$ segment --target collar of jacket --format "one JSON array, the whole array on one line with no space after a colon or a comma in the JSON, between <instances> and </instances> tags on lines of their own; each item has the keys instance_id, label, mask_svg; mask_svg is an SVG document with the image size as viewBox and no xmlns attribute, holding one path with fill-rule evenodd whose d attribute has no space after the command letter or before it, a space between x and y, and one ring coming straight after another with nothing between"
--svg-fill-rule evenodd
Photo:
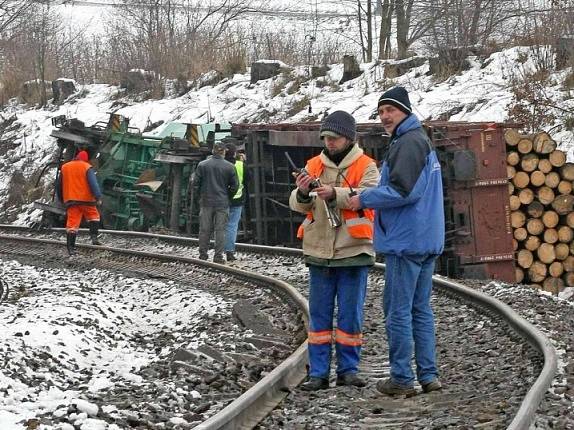
<instances>
[{"instance_id":1,"label":"collar of jacket","mask_svg":"<svg viewBox=\"0 0 574 430\"><path fill-rule=\"evenodd\" d=\"M391 141L395 139L414 129L422 127L422 126L416 115L412 113L402 120L395 129L391 137Z\"/></svg>"},{"instance_id":2,"label":"collar of jacket","mask_svg":"<svg viewBox=\"0 0 574 430\"><path fill-rule=\"evenodd\" d=\"M363 150L355 143L350 151L343 159L339 164L336 164L325 155L324 152L321 152L320 155L321 160L325 167L329 167L337 169L343 169L347 168L357 159L363 154Z\"/></svg>"}]
</instances>

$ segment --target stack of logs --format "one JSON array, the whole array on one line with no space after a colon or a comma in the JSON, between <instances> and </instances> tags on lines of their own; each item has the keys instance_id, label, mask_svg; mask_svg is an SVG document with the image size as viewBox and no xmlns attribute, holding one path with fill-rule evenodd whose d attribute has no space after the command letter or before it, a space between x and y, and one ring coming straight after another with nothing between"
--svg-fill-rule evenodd
<instances>
[{"instance_id":1,"label":"stack of logs","mask_svg":"<svg viewBox=\"0 0 574 430\"><path fill-rule=\"evenodd\" d=\"M574 163L567 163L565 152L556 149L556 142L545 132L528 135L522 135L514 129L509 129L504 133L507 146L507 163L509 183L511 218L516 256L516 281L557 294L566 286L570 287L574 286L574 196L573 192L574 170Z\"/></svg>"}]
</instances>

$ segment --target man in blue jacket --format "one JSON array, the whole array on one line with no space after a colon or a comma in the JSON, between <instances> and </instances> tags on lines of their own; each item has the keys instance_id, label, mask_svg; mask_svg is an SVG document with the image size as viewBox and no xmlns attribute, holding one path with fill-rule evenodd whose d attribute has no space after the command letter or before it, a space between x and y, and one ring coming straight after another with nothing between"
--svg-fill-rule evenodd
<instances>
[{"instance_id":1,"label":"man in blue jacket","mask_svg":"<svg viewBox=\"0 0 574 430\"><path fill-rule=\"evenodd\" d=\"M415 377L411 366L411 360L414 348L416 367L416 376L425 393L441 389L436 361L434 318L430 302L432 286L432 278L436 257L442 253L444 245L444 215L441 167L431 142L418 119L413 113L407 91L402 87L394 87L383 94L378 101L378 112L384 128L391 136L390 146L383 163L378 186L364 190L350 201L352 209L369 208L376 209L374 243L375 252L384 254L386 265L383 305L389 346L390 378L377 382L377 390L388 395L415 395L414 382Z\"/></svg>"}]
</instances>

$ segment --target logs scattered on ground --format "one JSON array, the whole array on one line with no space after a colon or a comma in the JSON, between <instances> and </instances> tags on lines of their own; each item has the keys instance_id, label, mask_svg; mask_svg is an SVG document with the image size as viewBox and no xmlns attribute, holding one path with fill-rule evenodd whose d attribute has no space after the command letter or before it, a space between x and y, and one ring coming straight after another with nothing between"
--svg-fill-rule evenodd
<instances>
[{"instance_id":1,"label":"logs scattered on ground","mask_svg":"<svg viewBox=\"0 0 574 430\"><path fill-rule=\"evenodd\" d=\"M509 183L510 205L510 220L513 230L513 241L516 254L516 281L557 294L565 287L574 287L574 196L573 192L574 164L566 162L566 154L557 148L557 144L548 133L542 132L529 135L522 135L514 129L509 129L504 133L507 146L507 168Z\"/></svg>"}]
</instances>

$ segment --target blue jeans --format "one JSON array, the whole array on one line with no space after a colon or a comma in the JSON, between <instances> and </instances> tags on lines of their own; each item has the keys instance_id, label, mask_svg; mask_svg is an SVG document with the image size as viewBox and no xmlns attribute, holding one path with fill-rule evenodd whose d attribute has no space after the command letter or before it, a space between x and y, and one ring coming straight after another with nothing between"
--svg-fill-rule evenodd
<instances>
[{"instance_id":1,"label":"blue jeans","mask_svg":"<svg viewBox=\"0 0 574 430\"><path fill-rule=\"evenodd\" d=\"M398 384L412 386L414 382L414 376L411 366L414 343L414 348L417 376L418 381L422 384L427 383L438 377L435 354L435 341L434 318L430 303L432 287L432 277L436 255L425 255L407 256L385 255L386 269L383 302L386 329L389 347L389 359L391 367L391 379Z\"/></svg>"},{"instance_id":2,"label":"blue jeans","mask_svg":"<svg viewBox=\"0 0 574 430\"><path fill-rule=\"evenodd\" d=\"M228 221L226 226L225 237L225 252L235 252L235 245L238 229L239 224L241 217L243 206L229 206L229 216Z\"/></svg>"},{"instance_id":3,"label":"blue jeans","mask_svg":"<svg viewBox=\"0 0 574 430\"><path fill-rule=\"evenodd\" d=\"M310 367L309 376L325 378L329 378L332 346L333 317L336 299L338 307L336 339L337 374L357 373L359 364L362 339L363 309L365 298L369 266L345 267L323 267L310 265L310 286L309 303L310 311L309 344L309 363Z\"/></svg>"}]
</instances>

